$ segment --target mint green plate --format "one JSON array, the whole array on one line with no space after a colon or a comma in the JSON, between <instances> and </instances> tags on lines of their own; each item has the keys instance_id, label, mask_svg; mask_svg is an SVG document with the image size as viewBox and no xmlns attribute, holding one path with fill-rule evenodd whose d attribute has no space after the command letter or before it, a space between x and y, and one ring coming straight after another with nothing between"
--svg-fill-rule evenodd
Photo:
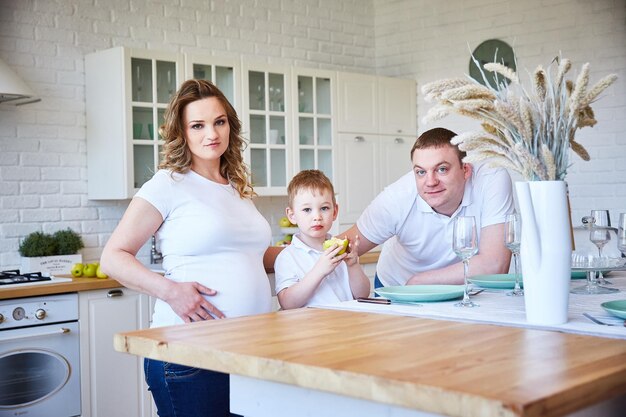
<instances>
[{"instance_id":1,"label":"mint green plate","mask_svg":"<svg viewBox=\"0 0 626 417\"><path fill-rule=\"evenodd\" d=\"M398 301L415 301L419 302L430 301L443 301L462 297L464 293L464 285L407 285L405 286L391 286L378 288L374 291L379 295L388 299Z\"/></svg>"},{"instance_id":2,"label":"mint green plate","mask_svg":"<svg viewBox=\"0 0 626 417\"><path fill-rule=\"evenodd\" d=\"M615 301L610 301L602 303L601 305L605 310L613 315L626 320L626 300L613 300Z\"/></svg>"},{"instance_id":3,"label":"mint green plate","mask_svg":"<svg viewBox=\"0 0 626 417\"><path fill-rule=\"evenodd\" d=\"M496 289L513 289L515 284L515 274L494 274L490 275L477 275L467 279L475 285L485 288ZM523 287L523 283L524 282L520 281L520 286Z\"/></svg>"}]
</instances>

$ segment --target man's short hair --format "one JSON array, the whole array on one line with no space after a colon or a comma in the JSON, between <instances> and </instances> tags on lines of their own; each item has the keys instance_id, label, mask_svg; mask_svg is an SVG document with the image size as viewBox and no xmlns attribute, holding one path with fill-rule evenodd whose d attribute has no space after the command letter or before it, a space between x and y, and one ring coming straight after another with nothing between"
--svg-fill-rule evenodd
<instances>
[{"instance_id":1,"label":"man's short hair","mask_svg":"<svg viewBox=\"0 0 626 417\"><path fill-rule=\"evenodd\" d=\"M298 192L305 190L309 190L322 193L328 191L331 193L333 205L336 205L335 193L333 185L329 178L320 170L303 170L293 177L288 186L288 204L290 208L293 208L293 201Z\"/></svg>"},{"instance_id":2,"label":"man's short hair","mask_svg":"<svg viewBox=\"0 0 626 417\"><path fill-rule=\"evenodd\" d=\"M460 150L457 145L450 144L450 142L457 134L450 130L439 127L438 128L434 128L424 132L420 135L412 147L410 155L411 159L415 150L423 149L438 148L449 146L455 148L459 157L461 164L463 159L466 155L466 153Z\"/></svg>"}]
</instances>

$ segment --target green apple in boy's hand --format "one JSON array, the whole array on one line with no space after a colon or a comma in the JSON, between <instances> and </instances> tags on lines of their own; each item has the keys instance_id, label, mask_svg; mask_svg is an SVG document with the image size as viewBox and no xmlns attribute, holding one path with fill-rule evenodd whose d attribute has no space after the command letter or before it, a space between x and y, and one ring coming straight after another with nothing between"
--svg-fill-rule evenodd
<instances>
[{"instance_id":1,"label":"green apple in boy's hand","mask_svg":"<svg viewBox=\"0 0 626 417\"><path fill-rule=\"evenodd\" d=\"M326 250L331 247L335 244L342 248L336 255L340 255L346 252L349 243L349 239L341 239L333 237L333 238L326 240L323 244L323 250Z\"/></svg>"}]
</instances>

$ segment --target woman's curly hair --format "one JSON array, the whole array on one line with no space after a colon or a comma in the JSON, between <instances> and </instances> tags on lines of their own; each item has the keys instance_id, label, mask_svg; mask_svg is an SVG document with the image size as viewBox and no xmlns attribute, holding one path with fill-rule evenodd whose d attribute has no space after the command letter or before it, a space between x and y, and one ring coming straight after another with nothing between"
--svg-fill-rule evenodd
<instances>
[{"instance_id":1,"label":"woman's curly hair","mask_svg":"<svg viewBox=\"0 0 626 417\"><path fill-rule=\"evenodd\" d=\"M227 148L220 160L220 174L229 181L238 192L242 198L251 198L255 194L249 181L250 173L243 161L242 153L246 145L240 134L241 130L241 123L233 107L221 91L214 84L205 80L191 79L184 82L172 98L164 115L165 123L159 127L159 133L165 142L162 153L162 161L159 165L159 169L167 169L179 173L186 173L191 169L192 155L184 136L183 112L188 103L207 98L216 97L225 109L230 129L229 143Z\"/></svg>"}]
</instances>

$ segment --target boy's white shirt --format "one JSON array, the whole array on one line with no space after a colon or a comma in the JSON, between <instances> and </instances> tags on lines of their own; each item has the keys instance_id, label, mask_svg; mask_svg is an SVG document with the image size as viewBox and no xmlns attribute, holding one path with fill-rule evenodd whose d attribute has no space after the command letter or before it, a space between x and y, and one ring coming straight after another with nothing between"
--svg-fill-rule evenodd
<instances>
[{"instance_id":1,"label":"boy's white shirt","mask_svg":"<svg viewBox=\"0 0 626 417\"><path fill-rule=\"evenodd\" d=\"M292 236L292 242L280 253L275 262L275 285L277 294L282 290L291 286L300 281L306 274L312 270L323 252L312 248L305 244L299 237L299 233ZM352 292L350 288L349 281L348 271L346 263L343 260L329 275L324 278L312 296L304 306L320 306L353 299ZM328 233L327 240L332 236Z\"/></svg>"}]
</instances>

